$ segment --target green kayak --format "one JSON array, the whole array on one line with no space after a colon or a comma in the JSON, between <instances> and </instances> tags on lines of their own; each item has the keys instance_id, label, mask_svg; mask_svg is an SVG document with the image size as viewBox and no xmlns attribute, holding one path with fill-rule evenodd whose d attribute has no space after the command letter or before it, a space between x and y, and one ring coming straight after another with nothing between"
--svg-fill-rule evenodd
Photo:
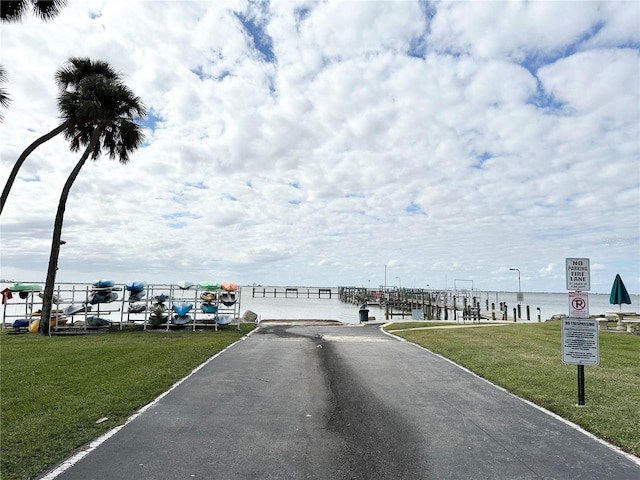
<instances>
[{"instance_id":1,"label":"green kayak","mask_svg":"<svg viewBox=\"0 0 640 480\"><path fill-rule=\"evenodd\" d=\"M10 288L9 286L10 291L15 292L33 292L40 291L42 290L42 286L37 284L17 283L13 284Z\"/></svg>"}]
</instances>

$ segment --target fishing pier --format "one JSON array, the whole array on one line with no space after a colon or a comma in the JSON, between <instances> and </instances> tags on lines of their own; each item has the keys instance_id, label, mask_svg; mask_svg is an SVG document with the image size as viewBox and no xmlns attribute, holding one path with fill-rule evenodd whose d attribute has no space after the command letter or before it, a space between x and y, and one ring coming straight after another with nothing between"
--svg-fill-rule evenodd
<instances>
[{"instance_id":1,"label":"fishing pier","mask_svg":"<svg viewBox=\"0 0 640 480\"><path fill-rule=\"evenodd\" d=\"M322 298L331 299L335 293L335 289L318 287L272 287L252 286L252 298L301 298Z\"/></svg>"},{"instance_id":2,"label":"fishing pier","mask_svg":"<svg viewBox=\"0 0 640 480\"><path fill-rule=\"evenodd\" d=\"M392 289L384 290L353 287L339 287L338 291L339 299L344 302L360 305L365 308L369 306L378 306L385 309L385 320L392 320L397 317L419 320L446 320L481 321L488 320L511 321L523 320L532 321L530 305L523 306L519 304L511 309L505 302L495 303L490 303L488 297L483 301L480 292L464 290L450 290L438 291L419 289ZM537 322L541 321L539 308L537 308Z\"/></svg>"}]
</instances>

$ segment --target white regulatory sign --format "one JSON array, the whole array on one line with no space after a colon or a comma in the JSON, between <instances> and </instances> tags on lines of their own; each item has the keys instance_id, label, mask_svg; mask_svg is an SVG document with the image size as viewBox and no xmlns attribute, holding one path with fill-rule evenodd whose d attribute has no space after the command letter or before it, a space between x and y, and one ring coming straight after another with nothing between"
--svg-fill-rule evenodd
<instances>
[{"instance_id":1,"label":"white regulatory sign","mask_svg":"<svg viewBox=\"0 0 640 480\"><path fill-rule=\"evenodd\" d=\"M588 292L569 292L568 296L569 298L569 317L582 318L589 318L589 313Z\"/></svg>"},{"instance_id":2,"label":"white regulatory sign","mask_svg":"<svg viewBox=\"0 0 640 480\"><path fill-rule=\"evenodd\" d=\"M589 258L566 258L566 289L570 291L590 291L590 277Z\"/></svg>"},{"instance_id":3,"label":"white regulatory sign","mask_svg":"<svg viewBox=\"0 0 640 480\"><path fill-rule=\"evenodd\" d=\"M562 319L562 361L567 364L588 365L599 365L599 348L598 323L596 320L592 320L569 317Z\"/></svg>"}]
</instances>

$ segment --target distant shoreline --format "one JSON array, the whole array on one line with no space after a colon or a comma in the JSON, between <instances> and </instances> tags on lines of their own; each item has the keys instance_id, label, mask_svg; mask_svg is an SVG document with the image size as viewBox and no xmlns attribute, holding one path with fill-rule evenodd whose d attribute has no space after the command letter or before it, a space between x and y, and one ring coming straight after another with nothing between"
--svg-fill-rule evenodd
<instances>
[{"instance_id":1,"label":"distant shoreline","mask_svg":"<svg viewBox=\"0 0 640 480\"><path fill-rule=\"evenodd\" d=\"M271 288L326 289L338 289L342 287L352 287L365 289L369 291L377 291L382 290L378 287L369 287L349 285L341 285L327 286L323 285L269 284L238 284L238 288ZM517 291L509 290L473 289L473 291L466 289L457 289L451 288L439 289L435 288L423 289L404 286L402 290L421 290L435 292L458 292L461 294L473 292L479 295L488 294L517 294ZM17 283L30 284L40 284L44 289L45 281L18 281L14 280L0 279L0 287L5 288ZM525 295L565 294L569 291L521 291ZM148 282L148 286L169 288L174 287L179 288L176 282L168 283L156 282ZM90 286L96 280L84 282L56 282L56 285L64 286L69 285L77 285ZM602 292L588 291L589 295L610 295L610 292ZM387 286L386 290L394 291L397 290L397 286ZM115 282L115 286L123 286L128 282ZM628 292L633 296L640 296L640 294ZM197 286L196 282L193 286Z\"/></svg>"}]
</instances>

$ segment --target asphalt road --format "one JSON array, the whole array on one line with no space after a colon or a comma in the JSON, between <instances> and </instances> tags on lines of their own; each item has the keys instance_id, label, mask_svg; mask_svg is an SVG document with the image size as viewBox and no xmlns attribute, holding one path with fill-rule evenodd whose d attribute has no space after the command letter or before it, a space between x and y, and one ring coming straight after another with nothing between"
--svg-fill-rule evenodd
<instances>
[{"instance_id":1,"label":"asphalt road","mask_svg":"<svg viewBox=\"0 0 640 480\"><path fill-rule=\"evenodd\" d=\"M262 327L218 356L121 429L55 478L63 480L112 479L368 479L598 479L640 479L640 463L426 350L383 334L377 326L279 326Z\"/></svg>"}]
</instances>

